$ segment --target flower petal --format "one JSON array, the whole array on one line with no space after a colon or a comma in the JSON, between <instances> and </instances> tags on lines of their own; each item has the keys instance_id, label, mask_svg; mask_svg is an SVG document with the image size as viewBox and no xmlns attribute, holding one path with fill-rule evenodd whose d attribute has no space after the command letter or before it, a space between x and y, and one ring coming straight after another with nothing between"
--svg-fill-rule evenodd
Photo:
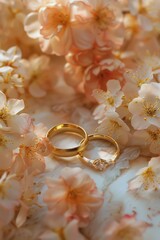
<instances>
[{"instance_id":1,"label":"flower petal","mask_svg":"<svg viewBox=\"0 0 160 240\"><path fill-rule=\"evenodd\" d=\"M6 103L6 97L4 93L0 91L0 111L3 107L4 109L4 107Z\"/></svg>"},{"instance_id":2,"label":"flower petal","mask_svg":"<svg viewBox=\"0 0 160 240\"><path fill-rule=\"evenodd\" d=\"M23 100L13 99L9 99L7 103L7 106L9 110L9 112L11 115L15 115L20 112L20 111L24 109L24 101Z\"/></svg>"},{"instance_id":3,"label":"flower petal","mask_svg":"<svg viewBox=\"0 0 160 240\"><path fill-rule=\"evenodd\" d=\"M36 39L40 37L40 24L38 20L38 13L30 13L30 15L29 13L25 19L24 24L24 28L30 38Z\"/></svg>"}]
</instances>

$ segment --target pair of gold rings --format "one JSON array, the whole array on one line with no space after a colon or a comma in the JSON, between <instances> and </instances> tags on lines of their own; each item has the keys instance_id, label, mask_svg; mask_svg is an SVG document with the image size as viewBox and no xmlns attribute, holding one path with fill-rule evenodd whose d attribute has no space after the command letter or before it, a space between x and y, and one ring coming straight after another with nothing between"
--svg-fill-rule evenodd
<instances>
[{"instance_id":1,"label":"pair of gold rings","mask_svg":"<svg viewBox=\"0 0 160 240\"><path fill-rule=\"evenodd\" d=\"M109 165L113 164L119 155L120 151L118 143L111 137L109 136L96 134L92 135L88 135L84 129L76 124L64 123L65 124L60 124L51 128L48 132L46 137L50 140L56 135L63 133L69 133L78 135L82 137L82 141L80 143L77 147L63 149L57 147L52 144L52 149L53 155L60 157L70 157L78 155L81 161L91 167L97 170L102 171L106 169ZM109 161L102 159L101 158L93 160L83 156L83 154L87 146L88 142L94 140L104 140L111 143L115 146L116 150L116 151L112 157Z\"/></svg>"}]
</instances>

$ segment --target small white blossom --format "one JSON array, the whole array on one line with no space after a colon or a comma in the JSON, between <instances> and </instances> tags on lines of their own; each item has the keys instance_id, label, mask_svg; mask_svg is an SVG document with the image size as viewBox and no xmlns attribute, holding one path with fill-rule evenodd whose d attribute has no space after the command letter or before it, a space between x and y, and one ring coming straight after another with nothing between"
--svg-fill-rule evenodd
<instances>
[{"instance_id":1,"label":"small white blossom","mask_svg":"<svg viewBox=\"0 0 160 240\"><path fill-rule=\"evenodd\" d=\"M155 157L150 160L148 166L141 169L137 172L136 177L136 178L130 181L129 185L129 189L132 190L140 189L145 190L149 190L153 191L154 190L158 190L160 186L160 157Z\"/></svg>"},{"instance_id":2,"label":"small white blossom","mask_svg":"<svg viewBox=\"0 0 160 240\"><path fill-rule=\"evenodd\" d=\"M143 84L140 90L139 91L139 97L135 98L129 103L128 108L132 115L131 123L134 128L138 130L145 129L152 125L159 127L160 127L160 84L158 83L152 83L148 84Z\"/></svg>"},{"instance_id":3,"label":"small white blossom","mask_svg":"<svg viewBox=\"0 0 160 240\"><path fill-rule=\"evenodd\" d=\"M101 134L105 135L105 134L110 136L114 138L119 143L125 145L127 143L128 139L129 132L130 130L126 123L122 120L120 118L118 114L114 112L111 112L107 114L107 118L103 120L103 121L96 130L96 132Z\"/></svg>"}]
</instances>

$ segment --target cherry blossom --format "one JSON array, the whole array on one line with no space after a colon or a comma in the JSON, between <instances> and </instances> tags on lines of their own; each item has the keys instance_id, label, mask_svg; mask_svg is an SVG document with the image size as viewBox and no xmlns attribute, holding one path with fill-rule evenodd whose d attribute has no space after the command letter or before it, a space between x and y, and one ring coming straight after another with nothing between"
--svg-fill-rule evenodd
<instances>
[{"instance_id":1,"label":"cherry blossom","mask_svg":"<svg viewBox=\"0 0 160 240\"><path fill-rule=\"evenodd\" d=\"M17 47L12 47L7 50L8 51L0 50L0 89L4 91L5 89L9 94L11 90L18 88L22 88L24 85L24 81L27 80L28 76L25 68L23 64L22 63L22 55L21 50Z\"/></svg>"},{"instance_id":2,"label":"cherry blossom","mask_svg":"<svg viewBox=\"0 0 160 240\"><path fill-rule=\"evenodd\" d=\"M28 114L22 113L18 115L18 113L24 109L24 102L23 100L13 99L9 99L8 102L4 93L0 91L0 128L5 128L12 129L13 132L24 134L30 131L32 127L32 120L30 116Z\"/></svg>"},{"instance_id":3,"label":"cherry blossom","mask_svg":"<svg viewBox=\"0 0 160 240\"><path fill-rule=\"evenodd\" d=\"M64 217L69 218L74 217L78 219L83 225L89 223L94 214L101 206L103 202L103 196L101 192L97 188L94 182L82 169L78 168L67 168L67 167L62 170L61 175L58 179L54 180L48 179L47 181L48 189L45 194L44 200L47 204L48 208L57 214L57 216L64 214Z\"/></svg>"},{"instance_id":4,"label":"cherry blossom","mask_svg":"<svg viewBox=\"0 0 160 240\"><path fill-rule=\"evenodd\" d=\"M143 66L139 66L137 70L128 70L125 75L126 80L129 82L131 82L134 86L135 84L138 90L144 83L152 82L151 81L153 78L152 68L147 65L141 65Z\"/></svg>"},{"instance_id":5,"label":"cherry blossom","mask_svg":"<svg viewBox=\"0 0 160 240\"><path fill-rule=\"evenodd\" d=\"M111 80L107 82L107 92L103 92L105 91L99 89L95 89L93 92L93 95L96 99L100 105L96 108L94 112L95 118L100 118L99 117L99 116L103 116L103 114L105 118L106 116L108 111L115 111L117 107L119 107L122 103L123 100L122 99L124 95L122 91L121 90L120 92L121 88L119 81L115 80ZM101 108L104 113L104 114L102 113L101 115L100 110ZM96 113L97 111L98 113L98 114ZM97 117L96 116L97 114Z\"/></svg>"},{"instance_id":6,"label":"cherry blossom","mask_svg":"<svg viewBox=\"0 0 160 240\"><path fill-rule=\"evenodd\" d=\"M149 225L149 224L146 223L141 221L136 221L134 213L133 215L125 215L118 221L114 221L109 224L106 228L106 230L104 234L103 240L120 240L118 239L125 240L129 239L132 240L143 240L143 233Z\"/></svg>"},{"instance_id":7,"label":"cherry blossom","mask_svg":"<svg viewBox=\"0 0 160 240\"><path fill-rule=\"evenodd\" d=\"M143 168L138 171L135 178L129 182L129 190L140 190L150 191L154 191L159 189L160 183L159 169L160 157L154 157L153 159L152 157L148 164L148 166Z\"/></svg>"},{"instance_id":8,"label":"cherry blossom","mask_svg":"<svg viewBox=\"0 0 160 240\"><path fill-rule=\"evenodd\" d=\"M67 0L63 1L61 0L57 0L53 2L47 1L42 1L39 7L36 12L29 13L25 20L25 29L30 38L39 38L41 47L43 51L58 55L65 55L71 49L73 44L77 44L75 39L83 38L83 29L77 26L79 33L75 31L74 26L76 26L83 17L83 12L81 12L82 16L80 18L78 12L74 9L81 7L82 3L77 1L71 3ZM78 45L85 48L85 46L83 43ZM76 13L77 12L77 16Z\"/></svg>"},{"instance_id":9,"label":"cherry blossom","mask_svg":"<svg viewBox=\"0 0 160 240\"><path fill-rule=\"evenodd\" d=\"M122 15L118 4L116 1L112 1L100 0L102 1L97 0L91 1L93 0L87 0L91 9L90 11L91 17L91 24L92 22L91 28L94 33L95 37L95 40L98 46L104 46L108 44L108 46L111 45L111 47L114 43L116 47L120 46L122 44L123 40L122 34L123 30L121 23L122 23Z\"/></svg>"},{"instance_id":10,"label":"cherry blossom","mask_svg":"<svg viewBox=\"0 0 160 240\"><path fill-rule=\"evenodd\" d=\"M159 109L160 101L160 91L159 93L160 87L158 83L151 83L149 84L143 84L140 90L139 91L139 97L137 98L135 98L129 103L128 108L129 110L132 114L132 118L131 122L133 127L138 130L145 129L152 125L159 127L160 125L159 117L160 115L160 107Z\"/></svg>"},{"instance_id":11,"label":"cherry blossom","mask_svg":"<svg viewBox=\"0 0 160 240\"><path fill-rule=\"evenodd\" d=\"M97 133L105 135L105 134L110 136L112 137L121 144L124 145L127 143L129 135L130 130L126 123L122 120L120 118L118 114L114 112L108 112L107 117L102 121L98 127L97 126L96 133Z\"/></svg>"},{"instance_id":12,"label":"cherry blossom","mask_svg":"<svg viewBox=\"0 0 160 240\"><path fill-rule=\"evenodd\" d=\"M134 136L135 136L135 140L136 144L139 144L142 148L145 147L149 148L150 152L154 154L159 154L160 152L160 129L152 125L150 127L145 130L143 130L135 131Z\"/></svg>"}]
</instances>

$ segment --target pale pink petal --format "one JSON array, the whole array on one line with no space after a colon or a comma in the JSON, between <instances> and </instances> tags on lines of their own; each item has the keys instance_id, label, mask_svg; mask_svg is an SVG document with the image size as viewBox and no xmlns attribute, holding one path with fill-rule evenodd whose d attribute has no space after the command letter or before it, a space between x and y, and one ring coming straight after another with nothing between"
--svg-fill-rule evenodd
<instances>
[{"instance_id":1,"label":"pale pink petal","mask_svg":"<svg viewBox=\"0 0 160 240\"><path fill-rule=\"evenodd\" d=\"M128 108L131 113L137 115L141 114L143 111L143 99L139 97L140 98L136 98L131 102L129 103Z\"/></svg>"},{"instance_id":2,"label":"pale pink petal","mask_svg":"<svg viewBox=\"0 0 160 240\"><path fill-rule=\"evenodd\" d=\"M4 107L6 103L6 97L4 93L0 91L0 111L3 107L4 109Z\"/></svg>"},{"instance_id":3,"label":"pale pink petal","mask_svg":"<svg viewBox=\"0 0 160 240\"><path fill-rule=\"evenodd\" d=\"M16 218L16 226L19 228L20 227L25 223L29 209L29 207L25 204L22 202L21 201L21 206L18 214Z\"/></svg>"},{"instance_id":4,"label":"pale pink petal","mask_svg":"<svg viewBox=\"0 0 160 240\"><path fill-rule=\"evenodd\" d=\"M30 38L36 39L40 37L40 24L38 20L38 13L30 13L30 15L29 13L25 19L24 24L24 28Z\"/></svg>"},{"instance_id":5,"label":"pale pink petal","mask_svg":"<svg viewBox=\"0 0 160 240\"><path fill-rule=\"evenodd\" d=\"M72 31L74 44L78 49L83 50L88 49L86 50L91 49L92 49L95 42L95 38L93 30L91 26L90 25L86 26L82 25L80 26L76 26L72 28Z\"/></svg>"},{"instance_id":6,"label":"pale pink petal","mask_svg":"<svg viewBox=\"0 0 160 240\"><path fill-rule=\"evenodd\" d=\"M71 34L70 29L66 29L63 35L59 38L56 36L48 40L44 39L41 39L40 42L40 46L43 52L45 52L49 54L55 54L59 56L60 56L64 55L68 53L72 46L72 38Z\"/></svg>"},{"instance_id":7,"label":"pale pink petal","mask_svg":"<svg viewBox=\"0 0 160 240\"><path fill-rule=\"evenodd\" d=\"M139 91L139 95L144 98L149 98L147 97L153 96L155 99L155 95L156 97L160 97L160 87L159 83L152 82L151 84L144 84L142 85L140 90Z\"/></svg>"},{"instance_id":8,"label":"pale pink petal","mask_svg":"<svg viewBox=\"0 0 160 240\"><path fill-rule=\"evenodd\" d=\"M113 95L117 93L119 90L120 92L121 87L120 82L117 80L109 80L107 83L107 90L111 92Z\"/></svg>"},{"instance_id":9,"label":"pale pink petal","mask_svg":"<svg viewBox=\"0 0 160 240\"><path fill-rule=\"evenodd\" d=\"M78 225L78 221L74 220L72 221L65 227L64 232L66 240L85 240L86 238L79 232Z\"/></svg>"},{"instance_id":10,"label":"pale pink petal","mask_svg":"<svg viewBox=\"0 0 160 240\"><path fill-rule=\"evenodd\" d=\"M23 113L24 114L16 115L15 115L7 119L8 125L12 128L12 132L13 131L20 134L25 134L33 130L33 122L31 117L27 114Z\"/></svg>"},{"instance_id":11,"label":"pale pink petal","mask_svg":"<svg viewBox=\"0 0 160 240\"><path fill-rule=\"evenodd\" d=\"M151 124L146 120L145 120L143 116L133 116L131 120L131 123L134 128L135 129L139 130L148 128Z\"/></svg>"},{"instance_id":12,"label":"pale pink petal","mask_svg":"<svg viewBox=\"0 0 160 240\"><path fill-rule=\"evenodd\" d=\"M99 102L97 103L101 103L101 104L106 102L107 98L107 96L106 92L102 91L104 90L99 89L95 89L94 91L93 89L93 97L95 97L95 99Z\"/></svg>"},{"instance_id":13,"label":"pale pink petal","mask_svg":"<svg viewBox=\"0 0 160 240\"><path fill-rule=\"evenodd\" d=\"M160 127L160 118L158 117L153 118L155 117L151 118L150 116L148 119L149 123L155 126Z\"/></svg>"},{"instance_id":14,"label":"pale pink petal","mask_svg":"<svg viewBox=\"0 0 160 240\"><path fill-rule=\"evenodd\" d=\"M18 113L24 109L24 101L23 100L13 99L9 99L7 103L7 106L10 114L13 115L17 114Z\"/></svg>"},{"instance_id":15,"label":"pale pink petal","mask_svg":"<svg viewBox=\"0 0 160 240\"><path fill-rule=\"evenodd\" d=\"M140 176L137 177L133 180L130 181L128 187L129 185L129 190L133 190L137 189L141 187L143 183L142 177Z\"/></svg>"}]
</instances>

